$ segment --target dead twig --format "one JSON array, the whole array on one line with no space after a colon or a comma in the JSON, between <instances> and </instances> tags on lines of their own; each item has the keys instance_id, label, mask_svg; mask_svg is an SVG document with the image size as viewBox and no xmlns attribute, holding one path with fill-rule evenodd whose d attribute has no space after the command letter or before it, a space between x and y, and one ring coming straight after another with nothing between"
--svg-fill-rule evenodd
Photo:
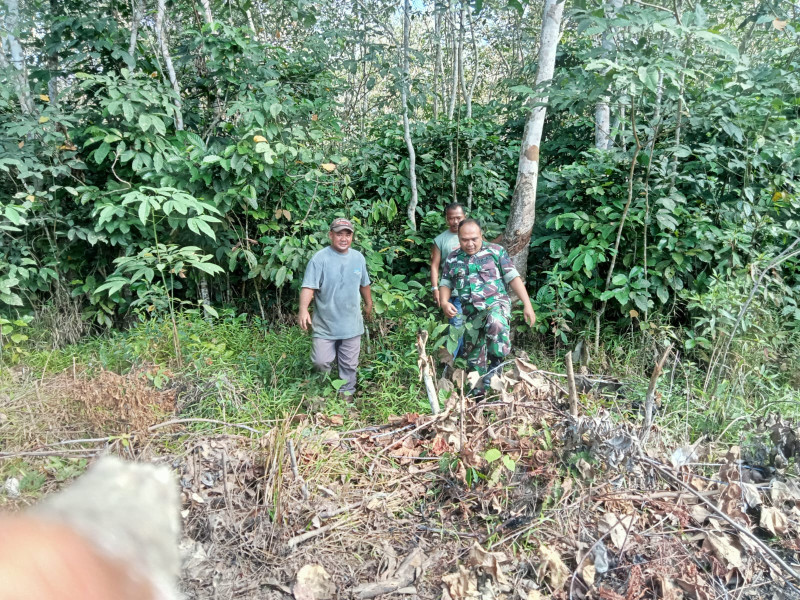
<instances>
[{"instance_id":1,"label":"dead twig","mask_svg":"<svg viewBox=\"0 0 800 600\"><path fill-rule=\"evenodd\" d=\"M301 490L304 500L309 501L309 492L306 483L300 475L298 468L293 440L289 439L287 441L287 445L289 453L292 472L295 478L295 480L301 482Z\"/></svg>"},{"instance_id":2,"label":"dead twig","mask_svg":"<svg viewBox=\"0 0 800 600\"><path fill-rule=\"evenodd\" d=\"M186 423L207 423L220 425L228 427L243 429L262 436L264 432L263 432L243 424L233 423L228 423L224 421L202 418L183 418L168 421L148 427L147 430L152 431L174 425Z\"/></svg>"},{"instance_id":3,"label":"dead twig","mask_svg":"<svg viewBox=\"0 0 800 600\"><path fill-rule=\"evenodd\" d=\"M655 394L657 382L660 376L667 359L675 343L671 343L664 351L656 363L651 376L645 399L645 417L640 438L643 446L645 444L649 435L653 422L653 413L655 401Z\"/></svg>"}]
</instances>

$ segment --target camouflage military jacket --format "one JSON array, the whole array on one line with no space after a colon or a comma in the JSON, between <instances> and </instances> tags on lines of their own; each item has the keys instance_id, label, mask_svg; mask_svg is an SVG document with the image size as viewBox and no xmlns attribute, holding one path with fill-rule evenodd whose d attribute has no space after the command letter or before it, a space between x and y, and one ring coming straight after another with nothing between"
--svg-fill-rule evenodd
<instances>
[{"instance_id":1,"label":"camouflage military jacket","mask_svg":"<svg viewBox=\"0 0 800 600\"><path fill-rule=\"evenodd\" d=\"M480 250L470 257L459 248L448 255L444 263L440 285L450 288L454 296L459 296L463 304L468 304L480 311L497 302L511 303L505 286L519 275L505 249L498 245L484 242Z\"/></svg>"}]
</instances>

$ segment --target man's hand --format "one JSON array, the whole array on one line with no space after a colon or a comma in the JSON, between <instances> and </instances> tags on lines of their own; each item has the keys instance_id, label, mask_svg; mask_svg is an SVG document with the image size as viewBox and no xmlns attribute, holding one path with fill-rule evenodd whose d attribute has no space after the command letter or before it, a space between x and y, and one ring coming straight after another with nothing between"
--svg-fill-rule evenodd
<instances>
[{"instance_id":1,"label":"man's hand","mask_svg":"<svg viewBox=\"0 0 800 600\"><path fill-rule=\"evenodd\" d=\"M369 304L365 304L364 312L364 316L367 321L372 321L374 317L373 312L373 304L371 303L367 303Z\"/></svg>"},{"instance_id":2,"label":"man's hand","mask_svg":"<svg viewBox=\"0 0 800 600\"><path fill-rule=\"evenodd\" d=\"M449 301L442 304L441 303L441 307L445 315L449 319L455 317L458 313L457 308Z\"/></svg>"},{"instance_id":3,"label":"man's hand","mask_svg":"<svg viewBox=\"0 0 800 600\"><path fill-rule=\"evenodd\" d=\"M435 288L431 291L433 291L433 296L436 306L441 307L440 296L438 288Z\"/></svg>"},{"instance_id":4,"label":"man's hand","mask_svg":"<svg viewBox=\"0 0 800 600\"><path fill-rule=\"evenodd\" d=\"M531 327L535 326L536 320L536 316L531 304L527 303L524 307L523 312L524 318L527 324Z\"/></svg>"},{"instance_id":5,"label":"man's hand","mask_svg":"<svg viewBox=\"0 0 800 600\"><path fill-rule=\"evenodd\" d=\"M298 314L298 323L300 327L304 331L308 331L312 324L312 319L310 314L308 310L301 309Z\"/></svg>"}]
</instances>

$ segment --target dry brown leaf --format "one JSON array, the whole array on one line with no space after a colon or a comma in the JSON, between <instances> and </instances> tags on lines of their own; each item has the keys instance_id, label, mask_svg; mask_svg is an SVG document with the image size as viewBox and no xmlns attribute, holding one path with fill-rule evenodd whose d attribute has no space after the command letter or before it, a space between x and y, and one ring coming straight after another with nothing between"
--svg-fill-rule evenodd
<instances>
[{"instance_id":1,"label":"dry brown leaf","mask_svg":"<svg viewBox=\"0 0 800 600\"><path fill-rule=\"evenodd\" d=\"M482 568L496 580L498 584L502 585L508 583L507 579L501 569L500 564L508 561L507 556L501 552L489 552L485 550L476 542L473 545L470 550L467 562L468 566Z\"/></svg>"},{"instance_id":2,"label":"dry brown leaf","mask_svg":"<svg viewBox=\"0 0 800 600\"><path fill-rule=\"evenodd\" d=\"M800 492L795 485L776 480L771 481L770 495L774 506L779 506L784 502L797 502L800 498Z\"/></svg>"},{"instance_id":3,"label":"dry brown leaf","mask_svg":"<svg viewBox=\"0 0 800 600\"><path fill-rule=\"evenodd\" d=\"M592 475L592 466L589 462L582 458L576 462L575 466L583 479L589 479Z\"/></svg>"},{"instance_id":4,"label":"dry brown leaf","mask_svg":"<svg viewBox=\"0 0 800 600\"><path fill-rule=\"evenodd\" d=\"M743 491L739 484L733 482L724 488L719 498L718 507L721 511L733 519L749 527L751 523L750 517L743 511L742 499Z\"/></svg>"},{"instance_id":5,"label":"dry brown leaf","mask_svg":"<svg viewBox=\"0 0 800 600\"><path fill-rule=\"evenodd\" d=\"M702 505L696 504L688 508L688 511L692 519L699 525L703 525L706 520L712 513L708 510Z\"/></svg>"},{"instance_id":6,"label":"dry brown leaf","mask_svg":"<svg viewBox=\"0 0 800 600\"><path fill-rule=\"evenodd\" d=\"M467 380L470 387L474 388L478 383L481 379L481 374L477 371L472 371L467 374Z\"/></svg>"},{"instance_id":7,"label":"dry brown leaf","mask_svg":"<svg viewBox=\"0 0 800 600\"><path fill-rule=\"evenodd\" d=\"M776 30L781 31L787 26L788 22L788 21L781 20L777 19L774 19L772 23L773 26Z\"/></svg>"},{"instance_id":8,"label":"dry brown leaf","mask_svg":"<svg viewBox=\"0 0 800 600\"><path fill-rule=\"evenodd\" d=\"M744 573L744 564L742 556L742 549L738 542L733 536L719 532L712 531L708 531L705 535L704 549L713 553L728 570L735 568Z\"/></svg>"},{"instance_id":9,"label":"dry brown leaf","mask_svg":"<svg viewBox=\"0 0 800 600\"><path fill-rule=\"evenodd\" d=\"M477 584L477 578L474 572L469 571L463 566L459 565L458 571L443 576L442 580L445 592L449 593L450 597L454 600L459 600L469 597L478 595Z\"/></svg>"},{"instance_id":10,"label":"dry brown leaf","mask_svg":"<svg viewBox=\"0 0 800 600\"><path fill-rule=\"evenodd\" d=\"M336 165L333 163L322 163L320 166L323 170L329 173L333 172L336 168Z\"/></svg>"},{"instance_id":11,"label":"dry brown leaf","mask_svg":"<svg viewBox=\"0 0 800 600\"><path fill-rule=\"evenodd\" d=\"M431 453L436 456L440 456L450 450L448 443L444 439L441 435L437 434L432 443L431 448Z\"/></svg>"},{"instance_id":12,"label":"dry brown leaf","mask_svg":"<svg viewBox=\"0 0 800 600\"><path fill-rule=\"evenodd\" d=\"M661 593L660 598L663 600L681 600L684 596L681 590L676 583L665 576L659 578L656 580L660 583Z\"/></svg>"},{"instance_id":13,"label":"dry brown leaf","mask_svg":"<svg viewBox=\"0 0 800 600\"><path fill-rule=\"evenodd\" d=\"M761 509L760 526L769 530L774 536L783 535L786 531L788 527L788 521L786 515L779 509L772 507L764 507Z\"/></svg>"},{"instance_id":14,"label":"dry brown leaf","mask_svg":"<svg viewBox=\"0 0 800 600\"><path fill-rule=\"evenodd\" d=\"M749 483L742 483L741 486L743 497L746 503L749 507L754 508L762 504L761 496L756 485Z\"/></svg>"},{"instance_id":15,"label":"dry brown leaf","mask_svg":"<svg viewBox=\"0 0 800 600\"><path fill-rule=\"evenodd\" d=\"M586 584L590 587L594 585L596 573L596 567L592 564L584 564L584 565L581 571L581 575Z\"/></svg>"},{"instance_id":16,"label":"dry brown leaf","mask_svg":"<svg viewBox=\"0 0 800 600\"><path fill-rule=\"evenodd\" d=\"M297 574L295 583L292 590L296 600L326 600L334 596L336 589L332 581L330 576L322 566L317 564L307 564L300 569Z\"/></svg>"},{"instance_id":17,"label":"dry brown leaf","mask_svg":"<svg viewBox=\"0 0 800 600\"><path fill-rule=\"evenodd\" d=\"M540 580L549 575L551 588L556 592L562 588L566 582L569 576L569 571L558 552L545 544L541 544L539 550L540 557L542 561L537 573Z\"/></svg>"},{"instance_id":18,"label":"dry brown leaf","mask_svg":"<svg viewBox=\"0 0 800 600\"><path fill-rule=\"evenodd\" d=\"M605 513L600 519L598 523L599 531L603 534L609 533L612 542L618 549L622 549L623 544L628 536L628 532L633 530L632 527L634 519L634 515L628 515L621 517L613 513Z\"/></svg>"},{"instance_id":19,"label":"dry brown leaf","mask_svg":"<svg viewBox=\"0 0 800 600\"><path fill-rule=\"evenodd\" d=\"M257 135L253 137L253 141L257 143L262 142L267 142L267 140L264 136L258 135Z\"/></svg>"}]
</instances>

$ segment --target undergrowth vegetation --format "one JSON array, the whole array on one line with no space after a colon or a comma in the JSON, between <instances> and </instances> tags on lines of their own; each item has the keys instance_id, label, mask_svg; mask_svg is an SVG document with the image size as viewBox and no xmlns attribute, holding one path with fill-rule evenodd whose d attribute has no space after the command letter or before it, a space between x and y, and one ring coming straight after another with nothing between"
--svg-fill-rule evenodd
<instances>
[{"instance_id":1,"label":"undergrowth vegetation","mask_svg":"<svg viewBox=\"0 0 800 600\"><path fill-rule=\"evenodd\" d=\"M47 348L45 332L33 330L31 344L39 347L26 352L24 363L31 377L40 379L77 370L92 379L105 370L123 374L136 370L144 372L153 389L174 391L178 416L186 418L203 418L240 423L255 423L302 413L344 417L334 423L385 423L392 415L431 411L419 378L414 340L419 327L439 335L444 330L435 316L424 313L397 319L380 318L369 324L370 336L363 341L358 395L348 403L339 396L336 372L324 378L311 371L309 336L293 325L271 326L225 310L219 318L208 319L196 314L181 314L176 324L181 358L175 352L171 320L153 317L136 323L127 330L85 340L60 349ZM715 438L723 433L732 442L770 412L800 415L798 388L800 362L791 349L797 347L798 335L789 336L778 345L773 337L770 351L764 351L766 331L740 340L733 346L731 364L715 394L710 391L708 364L680 351L671 357L657 388L658 408L656 422L676 443L693 441L703 434ZM663 348L660 341L669 331L631 326L624 335L607 339L601 354L592 357L592 374L622 383L620 389L587 389L581 397L587 415L607 411L619 418L638 422L651 368ZM549 339L519 326L516 336L516 349L544 371L564 373L564 352L553 334ZM435 356L446 342L446 330L428 350ZM5 370L4 387L11 391L14 370Z\"/></svg>"}]
</instances>

